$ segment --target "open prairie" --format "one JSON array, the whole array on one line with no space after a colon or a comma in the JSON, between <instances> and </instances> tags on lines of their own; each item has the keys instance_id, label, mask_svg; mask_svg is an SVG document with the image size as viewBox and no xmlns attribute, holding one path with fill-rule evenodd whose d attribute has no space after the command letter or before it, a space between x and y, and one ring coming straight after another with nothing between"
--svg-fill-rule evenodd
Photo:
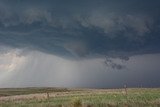
<instances>
[{"instance_id":1,"label":"open prairie","mask_svg":"<svg viewBox=\"0 0 160 107\"><path fill-rule=\"evenodd\" d=\"M126 89L77 89L57 88L15 88L13 89L0 89L0 107L160 107L160 89L158 88L131 88L124 90Z\"/></svg>"}]
</instances>

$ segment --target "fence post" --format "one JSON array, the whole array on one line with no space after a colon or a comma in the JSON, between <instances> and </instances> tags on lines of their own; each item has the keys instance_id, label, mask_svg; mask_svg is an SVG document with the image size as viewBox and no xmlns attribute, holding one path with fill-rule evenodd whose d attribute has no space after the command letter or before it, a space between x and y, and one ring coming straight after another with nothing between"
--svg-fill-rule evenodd
<instances>
[{"instance_id":1,"label":"fence post","mask_svg":"<svg viewBox=\"0 0 160 107\"><path fill-rule=\"evenodd\" d=\"M125 91L126 97L128 93L127 92L127 85L126 84L124 85Z\"/></svg>"},{"instance_id":2,"label":"fence post","mask_svg":"<svg viewBox=\"0 0 160 107\"><path fill-rule=\"evenodd\" d=\"M47 91L47 99L49 99L49 93Z\"/></svg>"}]
</instances>

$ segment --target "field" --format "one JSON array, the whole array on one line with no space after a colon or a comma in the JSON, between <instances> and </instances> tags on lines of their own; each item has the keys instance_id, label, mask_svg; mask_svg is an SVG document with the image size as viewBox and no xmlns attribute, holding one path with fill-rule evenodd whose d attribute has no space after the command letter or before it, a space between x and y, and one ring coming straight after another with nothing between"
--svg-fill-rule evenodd
<instances>
[{"instance_id":1,"label":"field","mask_svg":"<svg viewBox=\"0 0 160 107\"><path fill-rule=\"evenodd\" d=\"M0 89L0 107L160 107L160 89L158 88L130 88L126 90L124 89L77 89L57 88L16 88L14 89Z\"/></svg>"}]
</instances>

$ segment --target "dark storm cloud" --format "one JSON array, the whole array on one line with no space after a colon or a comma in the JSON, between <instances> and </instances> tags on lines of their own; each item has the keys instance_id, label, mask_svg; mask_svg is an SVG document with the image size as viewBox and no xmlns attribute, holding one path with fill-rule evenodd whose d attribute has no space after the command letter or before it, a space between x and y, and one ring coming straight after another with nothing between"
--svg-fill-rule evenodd
<instances>
[{"instance_id":1,"label":"dark storm cloud","mask_svg":"<svg viewBox=\"0 0 160 107\"><path fill-rule=\"evenodd\" d=\"M129 87L136 87L142 85L148 87L153 86L158 87L160 83L159 75L160 47L160 1L158 0L150 1L152 0L0 0L0 87L23 87L38 86L42 87L44 86L77 87L104 87L102 88L111 87L123 87L124 84L128 84Z\"/></svg>"},{"instance_id":2,"label":"dark storm cloud","mask_svg":"<svg viewBox=\"0 0 160 107\"><path fill-rule=\"evenodd\" d=\"M32 0L13 0L15 1L7 0L1 0L0 5L0 44L13 47L20 48L34 49L45 52L62 56L80 56L80 57L96 55L106 55L112 57L118 57L122 59L128 59L128 57L136 54L159 53L160 49L160 38L159 34L160 24L159 16L160 9L159 7L160 3L158 0L152 1L152 2L148 0L144 1L137 1L139 0L129 1L125 0L119 1L108 1L104 0L96 1L92 0L78 1L70 0L72 1L52 0L38 0L40 1ZM116 68L121 68L121 65L110 64Z\"/></svg>"},{"instance_id":3,"label":"dark storm cloud","mask_svg":"<svg viewBox=\"0 0 160 107\"><path fill-rule=\"evenodd\" d=\"M105 61L105 65L108 67L112 67L111 68L120 70L126 68L124 65L115 63L114 61L113 63L113 60L107 57L106 57ZM125 57L124 60L126 61Z\"/></svg>"}]
</instances>

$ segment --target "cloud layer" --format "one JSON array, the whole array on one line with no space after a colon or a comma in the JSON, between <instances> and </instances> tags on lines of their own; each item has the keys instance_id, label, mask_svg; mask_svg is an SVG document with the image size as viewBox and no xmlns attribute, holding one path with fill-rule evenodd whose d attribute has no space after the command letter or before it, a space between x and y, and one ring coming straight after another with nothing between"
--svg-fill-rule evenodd
<instances>
[{"instance_id":1,"label":"cloud layer","mask_svg":"<svg viewBox=\"0 0 160 107\"><path fill-rule=\"evenodd\" d=\"M121 11L117 10L118 8L123 9L122 6L127 6L129 2L122 2L125 4L119 4L114 8L114 2L112 3L105 1L98 2L98 6L95 6L96 2L90 3L93 5L89 5L89 1L84 2L79 3L82 5L84 5L82 10L79 6L74 6L75 2L70 2L64 5L60 2L55 1L51 1L45 2L41 1L37 4L34 2L26 2L16 0L16 2L8 2L2 1L2 4L0 6L0 43L4 45L8 45L13 47L24 48L36 49L37 50L60 55L83 56L87 56L91 54L110 55L110 53L118 54L122 53L129 56L133 54L154 53L160 51L159 47L160 45L158 41L159 39L159 20L157 19L159 16L155 16L157 8L152 7L158 2L150 4L148 3L144 4L144 7L147 6L155 12L145 13L148 9L141 11L137 11L133 9L129 9L129 11ZM133 5L130 7L134 7L134 3L140 8L139 2L131 2ZM112 9L108 4L113 5ZM55 2L57 5L56 7Z\"/></svg>"}]
</instances>

